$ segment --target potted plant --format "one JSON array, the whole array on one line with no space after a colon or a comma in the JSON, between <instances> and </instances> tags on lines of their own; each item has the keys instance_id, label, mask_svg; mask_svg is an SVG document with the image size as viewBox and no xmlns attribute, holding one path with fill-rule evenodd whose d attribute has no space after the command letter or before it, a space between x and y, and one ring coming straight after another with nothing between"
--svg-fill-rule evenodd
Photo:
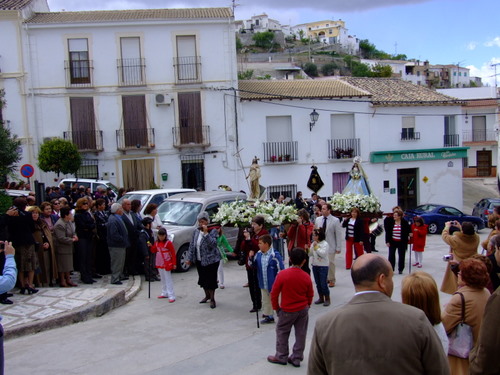
<instances>
[{"instance_id":1,"label":"potted plant","mask_svg":"<svg viewBox=\"0 0 500 375\"><path fill-rule=\"evenodd\" d=\"M275 161L276 163L276 157L277 156L273 155L270 157L270 161L274 163Z\"/></svg>"},{"instance_id":2,"label":"potted plant","mask_svg":"<svg viewBox=\"0 0 500 375\"><path fill-rule=\"evenodd\" d=\"M279 155L278 158L278 162L282 162L283 160L283 155Z\"/></svg>"},{"instance_id":3,"label":"potted plant","mask_svg":"<svg viewBox=\"0 0 500 375\"><path fill-rule=\"evenodd\" d=\"M290 155L288 154L286 155L285 156L285 161L290 161Z\"/></svg>"}]
</instances>

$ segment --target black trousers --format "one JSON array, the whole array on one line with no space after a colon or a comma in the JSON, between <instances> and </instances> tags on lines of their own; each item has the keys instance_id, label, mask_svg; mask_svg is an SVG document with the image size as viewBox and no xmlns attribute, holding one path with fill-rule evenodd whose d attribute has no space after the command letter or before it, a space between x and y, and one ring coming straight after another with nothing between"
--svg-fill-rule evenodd
<instances>
[{"instance_id":1,"label":"black trousers","mask_svg":"<svg viewBox=\"0 0 500 375\"><path fill-rule=\"evenodd\" d=\"M254 310L255 309L261 309L262 307L262 300L261 291L259 287L257 275L257 270L256 268L252 268L248 269L247 267L247 275L249 287L249 290Z\"/></svg>"},{"instance_id":2,"label":"black trousers","mask_svg":"<svg viewBox=\"0 0 500 375\"><path fill-rule=\"evenodd\" d=\"M80 238L76 243L78 257L79 269L81 276L81 280L84 282L92 282L92 238Z\"/></svg>"},{"instance_id":3,"label":"black trousers","mask_svg":"<svg viewBox=\"0 0 500 375\"><path fill-rule=\"evenodd\" d=\"M393 271L395 268L395 255L397 249L398 255L398 271L401 272L404 270L405 266L405 256L407 248L407 244L401 242L391 241L389 249L389 255L388 259L392 266Z\"/></svg>"}]
</instances>

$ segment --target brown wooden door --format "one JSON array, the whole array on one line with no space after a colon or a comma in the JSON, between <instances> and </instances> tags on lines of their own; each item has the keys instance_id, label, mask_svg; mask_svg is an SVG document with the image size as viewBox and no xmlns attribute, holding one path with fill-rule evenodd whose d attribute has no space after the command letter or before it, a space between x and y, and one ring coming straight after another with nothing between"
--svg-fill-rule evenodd
<instances>
[{"instance_id":1,"label":"brown wooden door","mask_svg":"<svg viewBox=\"0 0 500 375\"><path fill-rule=\"evenodd\" d=\"M201 144L203 139L202 134L201 96L199 92L186 92L182 93L178 93L179 117L180 139L182 144Z\"/></svg>"},{"instance_id":2,"label":"brown wooden door","mask_svg":"<svg viewBox=\"0 0 500 375\"><path fill-rule=\"evenodd\" d=\"M492 152L490 151L477 151L476 155L477 161L477 176L486 177L490 176L491 174Z\"/></svg>"}]
</instances>

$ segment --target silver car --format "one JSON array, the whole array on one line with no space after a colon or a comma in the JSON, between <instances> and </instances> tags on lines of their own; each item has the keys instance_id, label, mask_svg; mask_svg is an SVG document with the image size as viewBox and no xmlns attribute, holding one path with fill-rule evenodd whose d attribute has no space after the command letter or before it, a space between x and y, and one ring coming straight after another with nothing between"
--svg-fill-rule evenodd
<instances>
[{"instance_id":1,"label":"silver car","mask_svg":"<svg viewBox=\"0 0 500 375\"><path fill-rule=\"evenodd\" d=\"M238 192L226 191L209 191L205 192L200 192L184 194L178 194L165 200L158 208L158 214L164 226L167 230L168 235L173 242L177 256L177 272L186 272L190 267L186 264L189 245L194 231L198 227L197 217L200 212L206 211L211 218L217 213L219 208L222 203L229 203L238 200L246 200L246 194ZM226 227L224 230L224 234L233 248L236 243L238 235L238 228Z\"/></svg>"}]
</instances>

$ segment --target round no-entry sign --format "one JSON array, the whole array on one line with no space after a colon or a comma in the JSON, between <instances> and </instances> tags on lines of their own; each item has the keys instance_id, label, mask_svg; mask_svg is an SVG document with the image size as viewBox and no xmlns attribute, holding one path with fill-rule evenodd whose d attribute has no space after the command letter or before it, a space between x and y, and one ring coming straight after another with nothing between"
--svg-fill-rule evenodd
<instances>
[{"instance_id":1,"label":"round no-entry sign","mask_svg":"<svg viewBox=\"0 0 500 375\"><path fill-rule=\"evenodd\" d=\"M26 165L21 166L20 172L23 177L28 178L32 177L34 173L34 168L33 166L29 164L24 164Z\"/></svg>"}]
</instances>

